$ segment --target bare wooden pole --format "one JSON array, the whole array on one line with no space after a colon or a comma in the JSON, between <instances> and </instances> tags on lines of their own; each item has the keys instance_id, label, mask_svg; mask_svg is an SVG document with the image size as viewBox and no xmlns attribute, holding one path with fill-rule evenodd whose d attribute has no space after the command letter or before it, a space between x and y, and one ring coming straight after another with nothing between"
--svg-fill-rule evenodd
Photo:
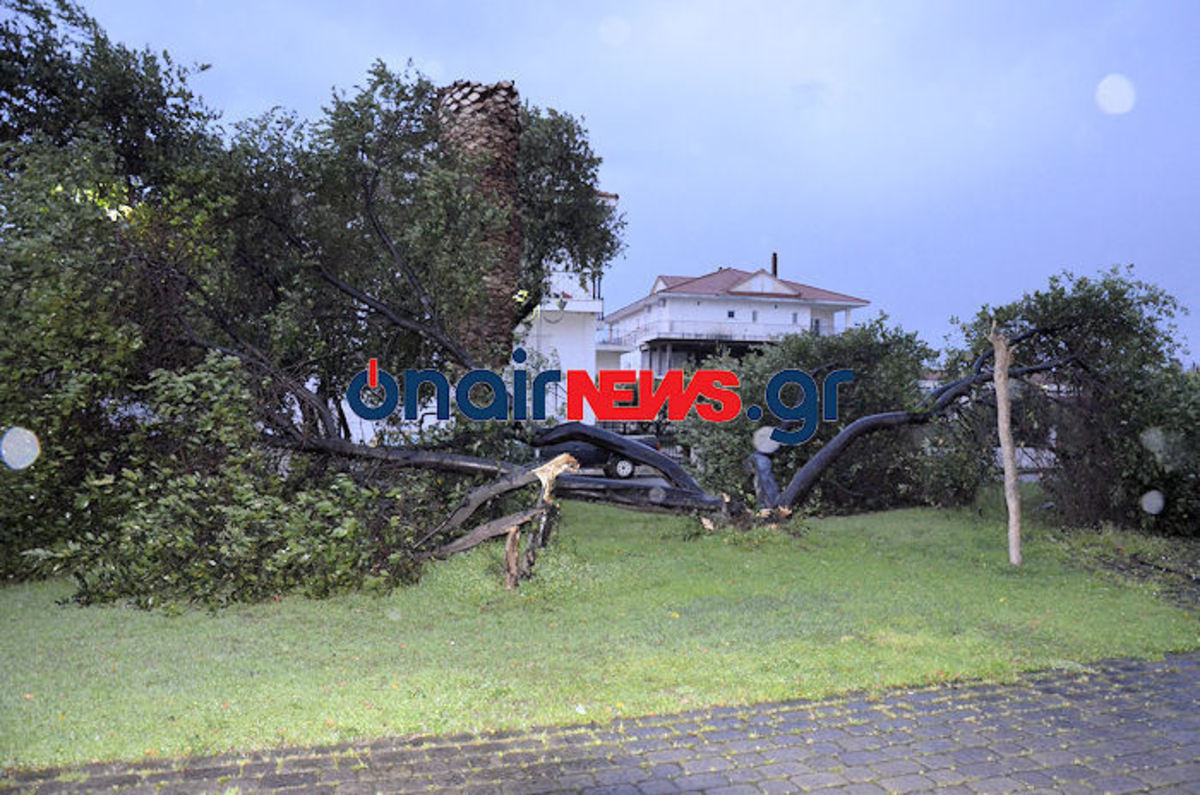
<instances>
[{"instance_id":1,"label":"bare wooden pole","mask_svg":"<svg viewBox=\"0 0 1200 795\"><path fill-rule=\"evenodd\" d=\"M994 348L994 382L997 406L997 424L1003 464L1005 496L1008 516L1008 536L1009 560L1012 565L1018 566L1022 564L1021 543L1021 510L1015 449L1011 426L1011 401L1009 391L1009 370L1012 359L1011 347L1006 337L997 331L994 321L989 338Z\"/></svg>"}]
</instances>

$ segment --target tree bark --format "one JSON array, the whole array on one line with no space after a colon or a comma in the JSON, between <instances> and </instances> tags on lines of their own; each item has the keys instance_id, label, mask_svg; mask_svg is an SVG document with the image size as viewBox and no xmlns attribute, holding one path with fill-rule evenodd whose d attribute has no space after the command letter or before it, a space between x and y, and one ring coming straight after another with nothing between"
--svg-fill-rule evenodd
<instances>
[{"instance_id":1,"label":"tree bark","mask_svg":"<svg viewBox=\"0 0 1200 795\"><path fill-rule=\"evenodd\" d=\"M505 546L506 589L517 589L521 575L520 568L520 524L514 526L509 530Z\"/></svg>"},{"instance_id":2,"label":"tree bark","mask_svg":"<svg viewBox=\"0 0 1200 795\"><path fill-rule=\"evenodd\" d=\"M480 189L503 214L503 221L486 231L486 244L495 256L495 264L482 278L486 298L480 313L463 321L459 336L467 348L483 363L495 370L503 369L511 354L512 331L516 322L516 296L521 269L522 231L518 202L517 154L520 135L519 99L515 87L508 81L492 84L459 81L441 90L439 102L443 138L460 162L477 168Z\"/></svg>"},{"instance_id":3,"label":"tree bark","mask_svg":"<svg viewBox=\"0 0 1200 795\"><path fill-rule=\"evenodd\" d=\"M478 527L466 535L442 546L433 551L428 557L440 559L468 550L491 538L509 533L524 523L543 514L545 510L544 506L536 507L498 518Z\"/></svg>"},{"instance_id":4,"label":"tree bark","mask_svg":"<svg viewBox=\"0 0 1200 795\"><path fill-rule=\"evenodd\" d=\"M994 324L989 338L994 348L994 383L997 407L997 427L1002 456L1008 524L1008 540L1009 560L1012 565L1018 566L1022 564L1021 541L1021 508L1015 448L1011 426L1011 397L1009 391L1009 369L1012 358L1011 349L1005 336L997 332Z\"/></svg>"}]
</instances>

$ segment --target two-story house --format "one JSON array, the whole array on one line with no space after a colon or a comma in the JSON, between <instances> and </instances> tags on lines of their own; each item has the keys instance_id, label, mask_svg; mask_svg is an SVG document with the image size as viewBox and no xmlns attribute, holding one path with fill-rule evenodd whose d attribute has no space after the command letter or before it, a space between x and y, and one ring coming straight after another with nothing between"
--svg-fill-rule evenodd
<instances>
[{"instance_id":1,"label":"two-story house","mask_svg":"<svg viewBox=\"0 0 1200 795\"><path fill-rule=\"evenodd\" d=\"M695 362L723 346L738 354L757 344L797 333L833 334L850 326L850 311L870 304L863 299L780 278L777 273L777 259L773 256L771 273L762 268L756 272L726 267L698 277L659 275L647 296L605 316L597 284L584 288L573 274L554 273L542 303L519 331L516 338L531 354L530 366L586 370L594 375L600 370L651 370L657 374ZM551 413L565 413L565 390L560 386L547 395L547 406ZM591 409L585 405L585 420L592 421Z\"/></svg>"},{"instance_id":2,"label":"two-story house","mask_svg":"<svg viewBox=\"0 0 1200 795\"><path fill-rule=\"evenodd\" d=\"M656 278L649 295L606 315L596 349L597 369L648 369L658 374L712 354L721 346L739 354L753 345L798 333L832 334L849 327L851 310L868 306L868 300L780 278L776 259L773 255L771 273L763 269L753 272L727 266L697 277L661 275Z\"/></svg>"}]
</instances>

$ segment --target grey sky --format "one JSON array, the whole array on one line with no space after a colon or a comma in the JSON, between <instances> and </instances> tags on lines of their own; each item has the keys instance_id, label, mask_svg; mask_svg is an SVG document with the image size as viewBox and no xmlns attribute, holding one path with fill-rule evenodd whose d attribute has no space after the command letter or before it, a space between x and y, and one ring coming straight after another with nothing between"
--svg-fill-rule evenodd
<instances>
[{"instance_id":1,"label":"grey sky","mask_svg":"<svg viewBox=\"0 0 1200 795\"><path fill-rule=\"evenodd\" d=\"M114 39L169 50L180 60L213 63L194 86L232 121L280 104L313 118L333 87L353 87L376 57L398 68L409 59L436 81L514 79L524 99L586 117L594 148L604 159L603 188L619 193L628 220L627 253L605 280L606 308L615 309L647 292L656 273L699 274L721 265L761 268L779 251L781 276L870 299L867 317L879 310L941 347L951 315L970 316L982 305L1011 301L1066 268L1086 275L1115 264L1134 263L1138 277L1157 283L1200 313L1200 2L937 2L719 3L248 2L84 0ZM1191 362L1200 358L1200 314L1180 321Z\"/></svg>"}]
</instances>

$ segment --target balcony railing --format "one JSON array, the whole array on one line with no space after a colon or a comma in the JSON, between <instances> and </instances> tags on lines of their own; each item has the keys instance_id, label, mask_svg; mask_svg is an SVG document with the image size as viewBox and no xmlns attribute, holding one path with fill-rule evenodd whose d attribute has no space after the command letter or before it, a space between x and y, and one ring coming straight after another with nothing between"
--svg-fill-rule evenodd
<instances>
[{"instance_id":1,"label":"balcony railing","mask_svg":"<svg viewBox=\"0 0 1200 795\"><path fill-rule=\"evenodd\" d=\"M777 339L790 334L801 334L809 331L807 325L782 323L693 321L681 320L654 320L640 324L632 329L621 330L609 328L599 330L596 338L597 344L612 344L630 348L642 342L653 339L702 340L752 342L763 342ZM830 334L829 323L822 323L822 333Z\"/></svg>"}]
</instances>

